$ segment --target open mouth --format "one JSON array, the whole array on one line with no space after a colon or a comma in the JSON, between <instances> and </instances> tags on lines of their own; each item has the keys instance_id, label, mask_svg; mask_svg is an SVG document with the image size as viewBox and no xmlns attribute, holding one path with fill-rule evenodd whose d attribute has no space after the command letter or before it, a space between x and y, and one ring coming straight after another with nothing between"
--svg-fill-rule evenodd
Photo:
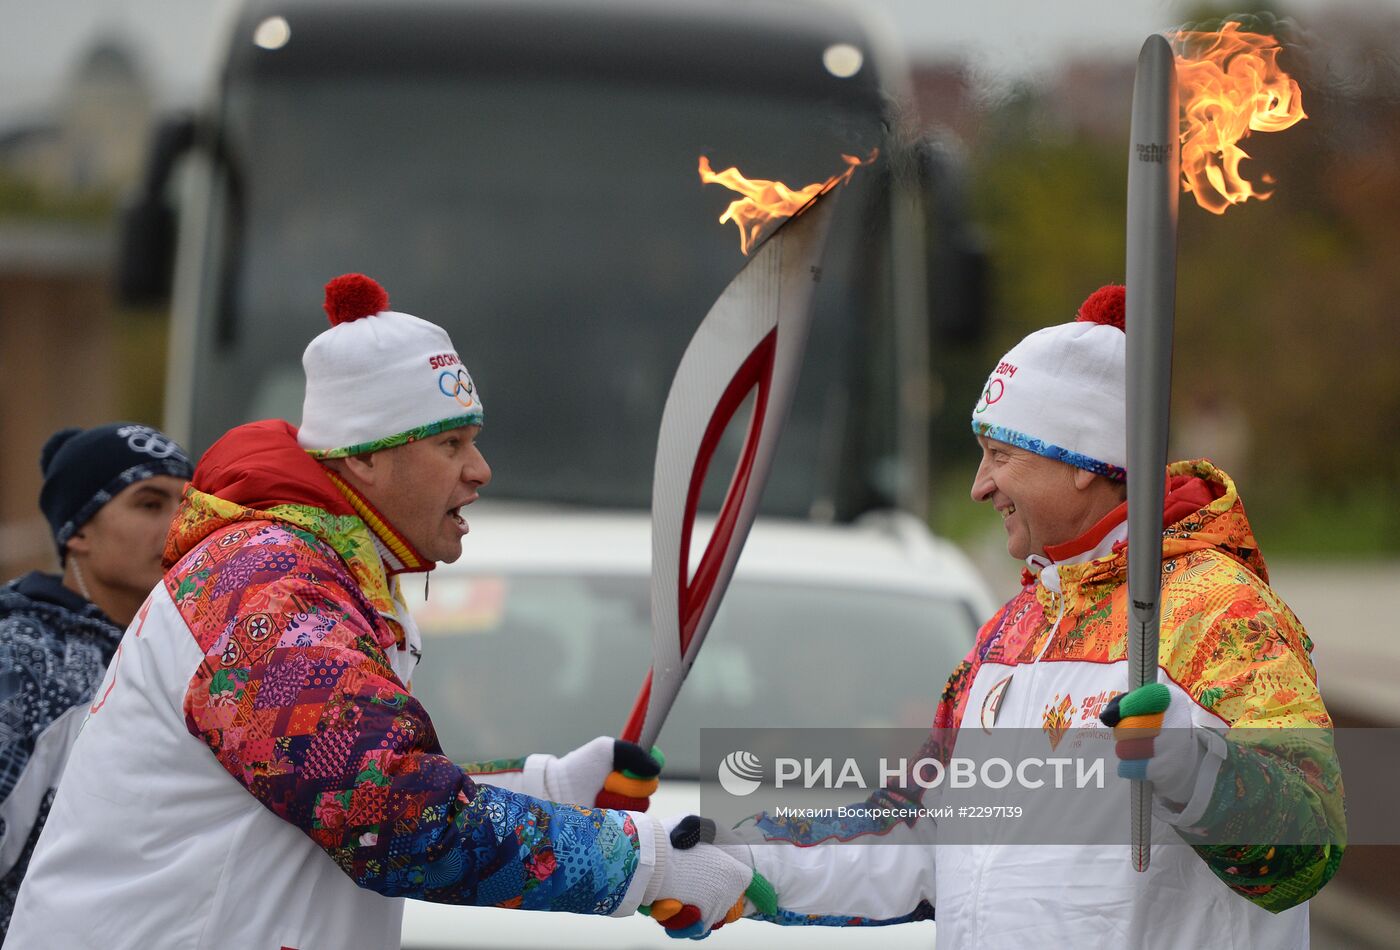
<instances>
[{"instance_id":1,"label":"open mouth","mask_svg":"<svg viewBox=\"0 0 1400 950\"><path fill-rule=\"evenodd\" d=\"M1015 513L1016 509L1015 505L1013 504L999 510L1004 520L1005 520L1011 515Z\"/></svg>"},{"instance_id":2,"label":"open mouth","mask_svg":"<svg viewBox=\"0 0 1400 950\"><path fill-rule=\"evenodd\" d=\"M466 507L476 501L480 494L474 492L461 502L447 509L445 515L455 523L462 534L468 534L470 527L464 514Z\"/></svg>"}]
</instances>

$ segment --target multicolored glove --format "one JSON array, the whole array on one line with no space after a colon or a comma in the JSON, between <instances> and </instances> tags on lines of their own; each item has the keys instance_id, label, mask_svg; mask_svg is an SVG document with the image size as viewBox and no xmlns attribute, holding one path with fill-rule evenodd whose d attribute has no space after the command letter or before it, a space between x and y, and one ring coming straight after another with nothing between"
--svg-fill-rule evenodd
<instances>
[{"instance_id":1,"label":"multicolored glove","mask_svg":"<svg viewBox=\"0 0 1400 950\"><path fill-rule=\"evenodd\" d=\"M650 754L634 743L608 737L599 737L562 757L546 762L543 774L545 797L552 801L613 809L645 812L650 805L650 797L659 786L659 775L664 763L660 750L654 748Z\"/></svg>"},{"instance_id":2,"label":"multicolored glove","mask_svg":"<svg viewBox=\"0 0 1400 950\"><path fill-rule=\"evenodd\" d=\"M692 815L662 823L667 837L657 841L657 867L645 893L640 911L656 920L672 937L703 938L712 931L751 913L777 914L777 898L771 884L753 868L747 845L737 842L717 842L717 828L712 820Z\"/></svg>"},{"instance_id":3,"label":"multicolored glove","mask_svg":"<svg viewBox=\"0 0 1400 950\"><path fill-rule=\"evenodd\" d=\"M1099 717L1103 724L1113 729L1116 741L1115 752L1118 758L1117 773L1122 779L1152 781L1154 794L1179 808L1190 800L1206 748L1194 736L1190 711L1184 703L1173 704L1169 688L1163 683L1150 683L1125 694L1118 694L1105 707Z\"/></svg>"}]
</instances>

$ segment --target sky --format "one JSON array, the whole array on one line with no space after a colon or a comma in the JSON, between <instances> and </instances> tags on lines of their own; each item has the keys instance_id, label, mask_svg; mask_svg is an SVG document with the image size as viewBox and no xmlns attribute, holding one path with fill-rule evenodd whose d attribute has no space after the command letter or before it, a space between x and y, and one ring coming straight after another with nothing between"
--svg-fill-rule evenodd
<instances>
[{"instance_id":1,"label":"sky","mask_svg":"<svg viewBox=\"0 0 1400 950\"><path fill-rule=\"evenodd\" d=\"M1233 7L1230 0L981 0L955 3L948 0L862 0L854 5L878 9L888 15L913 50L953 55L964 48L981 60L1011 67L1020 62L1035 66L1064 55L1129 48L1135 57L1137 44L1149 34L1179 25L1196 9L1209 5L1228 9L1256 7L1256 3L1240 0ZM1273 6L1278 14L1311 17L1341 5L1352 11L1370 8L1400 10L1400 0L1282 0Z\"/></svg>"},{"instance_id":2,"label":"sky","mask_svg":"<svg viewBox=\"0 0 1400 950\"><path fill-rule=\"evenodd\" d=\"M207 61L212 55L223 21L237 0L0 0L0 128L18 118L41 114L53 100L66 74L92 44L107 36L125 39L140 52L143 67L165 105L186 104L197 97ZM963 59L975 74L994 80L1033 74L1066 57L1098 54L1130 60L1147 34L1178 25L1198 3L1171 0L848 0L849 5L864 7L885 18L911 59ZM1400 12L1400 0L1283 0L1282 10L1305 20L1342 6L1351 11L1371 7Z\"/></svg>"}]
</instances>

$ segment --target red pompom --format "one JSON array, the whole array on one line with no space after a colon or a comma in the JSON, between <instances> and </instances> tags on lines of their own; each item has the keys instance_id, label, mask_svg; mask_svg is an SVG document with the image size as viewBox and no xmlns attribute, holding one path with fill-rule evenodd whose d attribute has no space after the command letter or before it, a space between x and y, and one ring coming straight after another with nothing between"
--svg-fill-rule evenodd
<instances>
[{"instance_id":1,"label":"red pompom","mask_svg":"<svg viewBox=\"0 0 1400 950\"><path fill-rule=\"evenodd\" d=\"M1125 298L1126 290L1123 285L1105 285L1092 293L1083 303L1079 309L1076 320L1101 324L1116 327L1121 330L1125 330Z\"/></svg>"},{"instance_id":2,"label":"red pompom","mask_svg":"<svg viewBox=\"0 0 1400 950\"><path fill-rule=\"evenodd\" d=\"M356 272L336 277L326 284L324 308L332 325L346 323L384 311L388 305L388 294L380 284L368 276Z\"/></svg>"}]
</instances>

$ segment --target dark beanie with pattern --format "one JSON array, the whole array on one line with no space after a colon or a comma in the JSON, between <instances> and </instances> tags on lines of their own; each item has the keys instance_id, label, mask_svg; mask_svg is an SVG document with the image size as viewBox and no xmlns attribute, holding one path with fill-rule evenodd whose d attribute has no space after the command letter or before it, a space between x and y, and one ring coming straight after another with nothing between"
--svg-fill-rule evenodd
<instances>
[{"instance_id":1,"label":"dark beanie with pattern","mask_svg":"<svg viewBox=\"0 0 1400 950\"><path fill-rule=\"evenodd\" d=\"M66 542L106 504L129 485L161 475L168 475L187 480L193 476L193 465L183 449L172 439L150 426L127 422L118 422L85 430L76 427L62 429L51 435L41 451L40 464L44 478L39 504L50 525L61 561L66 560Z\"/></svg>"}]
</instances>

